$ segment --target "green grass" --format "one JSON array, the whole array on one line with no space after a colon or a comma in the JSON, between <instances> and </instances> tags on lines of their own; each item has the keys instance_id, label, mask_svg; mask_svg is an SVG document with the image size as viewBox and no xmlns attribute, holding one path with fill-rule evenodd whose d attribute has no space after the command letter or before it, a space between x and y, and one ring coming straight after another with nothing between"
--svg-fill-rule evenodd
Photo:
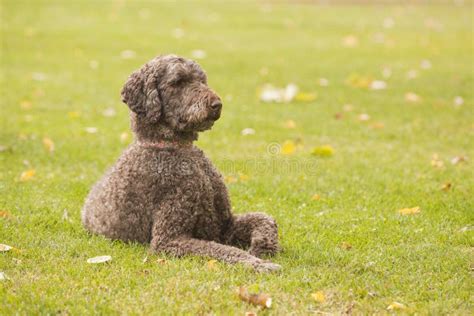
<instances>
[{"instance_id":1,"label":"green grass","mask_svg":"<svg viewBox=\"0 0 474 316\"><path fill-rule=\"evenodd\" d=\"M266 314L306 314L318 311L329 313L383 314L393 301L405 304L405 313L434 314L468 314L472 312L473 210L473 16L472 6L325 6L288 4L262 5L248 2L171 3L108 1L2 1L1 97L0 210L8 211L12 217L0 218L0 242L20 249L0 254L0 269L9 279L0 282L0 314L244 314L247 310ZM189 57L194 49L206 50L207 57L199 61L208 73L210 84L224 99L224 114L212 131L202 134L198 143L226 176L249 177L228 185L235 213L259 210L272 214L279 223L283 252L273 259L284 267L279 274L257 274L245 268L218 263L216 269L208 269L206 257L177 259L147 252L147 246L123 244L87 234L80 224L80 209L88 191L126 146L119 136L129 130L128 110L120 101L119 90L130 72L158 54L172 52ZM266 82L281 86L294 81L302 91L319 93L316 101L273 104L259 102L256 91ZM270 294L275 304L265 313L239 300L234 293L239 285ZM387 90L375 91L350 86L345 81L353 74L387 81ZM300 139L301 145L293 155L268 154L268 144ZM331 158L320 158L309 155L313 147L330 144L336 152ZM97 255L112 255L112 264L90 266L85 260ZM345 48L340 41L350 34L359 38L357 47ZM419 206L422 213L401 217L397 209ZM414 92L423 99L416 104L404 101L406 92ZM45 136L55 143L55 152L48 153L41 142ZM28 181L19 181L22 171L35 168L36 174ZM317 303L310 295L318 290L326 294L326 303ZM472 159L466 163L451 165L451 157L462 155ZM430 165L434 152L445 165L440 169ZM137 54L132 60L120 58L123 50L132 50ZM109 118L101 115L105 108L115 108L117 115ZM256 135L241 136L242 128L255 128ZM380 73L385 66L392 70L392 77L384 79ZM432 63L432 69L420 69L420 61L427 59ZM383 28L383 21L390 16L395 23L392 28ZM367 122L359 122L356 117L365 112L372 118ZM462 107L452 105L456 95L465 99ZM409 70L418 70L418 76L410 81L406 75ZM319 87L318 78L328 78L329 87ZM181 39L172 35L176 27L185 31ZM288 119L297 123L294 129L283 128ZM377 33L385 35L383 44L373 41ZM447 193L439 188L447 181L453 185ZM353 112L342 111L344 104L353 104ZM85 127L97 127L97 134L86 133ZM374 122L383 122L385 128L370 128ZM342 243L353 245L349 251L340 247ZM338 112L344 112L341 120L333 119ZM89 66L92 60L99 64L95 70ZM315 194L322 196L318 202L310 198ZM167 264L157 264L158 258L165 258ZM62 219L66 210L70 219Z\"/></svg>"}]
</instances>

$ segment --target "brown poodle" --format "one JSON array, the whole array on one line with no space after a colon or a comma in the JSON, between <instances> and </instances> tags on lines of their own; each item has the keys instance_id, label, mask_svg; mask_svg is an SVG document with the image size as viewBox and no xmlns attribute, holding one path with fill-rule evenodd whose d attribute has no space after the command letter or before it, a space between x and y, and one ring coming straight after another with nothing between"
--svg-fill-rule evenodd
<instances>
[{"instance_id":1,"label":"brown poodle","mask_svg":"<svg viewBox=\"0 0 474 316\"><path fill-rule=\"evenodd\" d=\"M212 257L230 263L241 263L252 266L258 271L270 271L279 270L281 266L259 258L265 254L274 254L279 250L277 225L270 216L260 213L251 213L238 216L232 215L228 193L222 177L202 151L192 144L200 132L210 129L221 114L222 104L220 98L208 87L206 74L196 62L173 55L155 57L129 77L121 93L123 100L131 109L131 124L136 139L124 152L116 163L92 189L87 198L82 213L82 222L89 231L114 239L150 243L152 249L178 256L192 254Z\"/></svg>"}]
</instances>

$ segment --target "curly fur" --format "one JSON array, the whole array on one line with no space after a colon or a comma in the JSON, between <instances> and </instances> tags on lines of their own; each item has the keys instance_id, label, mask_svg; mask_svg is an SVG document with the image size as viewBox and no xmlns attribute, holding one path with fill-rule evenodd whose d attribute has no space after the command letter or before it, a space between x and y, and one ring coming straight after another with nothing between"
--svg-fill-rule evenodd
<instances>
[{"instance_id":1,"label":"curly fur","mask_svg":"<svg viewBox=\"0 0 474 316\"><path fill-rule=\"evenodd\" d=\"M114 239L149 243L152 249L178 256L192 254L212 257L230 263L243 263L261 271L279 270L280 266L260 258L264 254L274 254L279 250L277 225L270 216L260 213L251 213L238 216L232 214L229 197L222 177L202 151L192 144L200 132L211 128L214 122L220 117L222 104L220 98L207 85L207 76L196 62L173 55L158 56L130 75L122 90L122 99L131 109L131 119L135 140L123 153L116 163L92 189L87 198L82 211L82 222L89 231Z\"/></svg>"}]
</instances>

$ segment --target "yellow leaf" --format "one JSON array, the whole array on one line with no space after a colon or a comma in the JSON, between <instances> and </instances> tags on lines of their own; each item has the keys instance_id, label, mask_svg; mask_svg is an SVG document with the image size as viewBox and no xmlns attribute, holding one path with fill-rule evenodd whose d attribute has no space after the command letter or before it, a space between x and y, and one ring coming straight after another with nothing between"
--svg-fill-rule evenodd
<instances>
[{"instance_id":1,"label":"yellow leaf","mask_svg":"<svg viewBox=\"0 0 474 316\"><path fill-rule=\"evenodd\" d=\"M207 263L207 268L211 270L215 270L217 266L216 267L217 260L211 259L213 260L209 260Z\"/></svg>"},{"instance_id":2,"label":"yellow leaf","mask_svg":"<svg viewBox=\"0 0 474 316\"><path fill-rule=\"evenodd\" d=\"M405 100L408 102L415 103L420 101L421 100L420 96L412 92L409 92L405 94Z\"/></svg>"},{"instance_id":3,"label":"yellow leaf","mask_svg":"<svg viewBox=\"0 0 474 316\"><path fill-rule=\"evenodd\" d=\"M325 145L317 147L316 147L312 150L311 154L315 156L324 157L329 157L333 155L334 154L334 150L332 146L330 145Z\"/></svg>"},{"instance_id":4,"label":"yellow leaf","mask_svg":"<svg viewBox=\"0 0 474 316\"><path fill-rule=\"evenodd\" d=\"M311 102L317 99L317 94L315 93L308 93L300 92L299 94L298 92L294 98L295 101L304 102Z\"/></svg>"},{"instance_id":5,"label":"yellow leaf","mask_svg":"<svg viewBox=\"0 0 474 316\"><path fill-rule=\"evenodd\" d=\"M314 201L317 201L321 199L320 195L319 194L315 194L310 198Z\"/></svg>"},{"instance_id":6,"label":"yellow leaf","mask_svg":"<svg viewBox=\"0 0 474 316\"><path fill-rule=\"evenodd\" d=\"M289 140L284 142L281 149L281 153L285 155L289 155L294 153L296 149L296 146L294 142Z\"/></svg>"},{"instance_id":7,"label":"yellow leaf","mask_svg":"<svg viewBox=\"0 0 474 316\"><path fill-rule=\"evenodd\" d=\"M292 120L289 120L285 122L284 127L288 129L294 129L296 127L296 123Z\"/></svg>"},{"instance_id":8,"label":"yellow leaf","mask_svg":"<svg viewBox=\"0 0 474 316\"><path fill-rule=\"evenodd\" d=\"M10 214L11 213L5 210L1 210L0 213L0 217L5 218L10 218L14 217Z\"/></svg>"},{"instance_id":9,"label":"yellow leaf","mask_svg":"<svg viewBox=\"0 0 474 316\"><path fill-rule=\"evenodd\" d=\"M129 133L128 132L124 132L120 134L120 140L122 143L126 143L128 141L129 137Z\"/></svg>"},{"instance_id":10,"label":"yellow leaf","mask_svg":"<svg viewBox=\"0 0 474 316\"><path fill-rule=\"evenodd\" d=\"M30 169L21 173L20 177L20 181L22 181L22 182L31 180L31 178L33 178L36 172L35 169Z\"/></svg>"},{"instance_id":11,"label":"yellow leaf","mask_svg":"<svg viewBox=\"0 0 474 316\"><path fill-rule=\"evenodd\" d=\"M68 116L71 118L77 118L81 116L81 113L77 111L70 111L72 112L68 112Z\"/></svg>"},{"instance_id":12,"label":"yellow leaf","mask_svg":"<svg viewBox=\"0 0 474 316\"><path fill-rule=\"evenodd\" d=\"M320 303L324 303L326 301L326 297L323 291L318 291L316 292L311 294L311 296L316 302Z\"/></svg>"},{"instance_id":13,"label":"yellow leaf","mask_svg":"<svg viewBox=\"0 0 474 316\"><path fill-rule=\"evenodd\" d=\"M32 103L28 100L24 100L20 102L20 105L21 109L27 110L31 108L32 107Z\"/></svg>"},{"instance_id":14,"label":"yellow leaf","mask_svg":"<svg viewBox=\"0 0 474 316\"><path fill-rule=\"evenodd\" d=\"M245 174L239 173L239 180L243 182L249 180L250 177L249 176Z\"/></svg>"},{"instance_id":15,"label":"yellow leaf","mask_svg":"<svg viewBox=\"0 0 474 316\"><path fill-rule=\"evenodd\" d=\"M225 176L224 181L228 184L235 183L237 182L237 178L236 178L233 176Z\"/></svg>"},{"instance_id":16,"label":"yellow leaf","mask_svg":"<svg viewBox=\"0 0 474 316\"><path fill-rule=\"evenodd\" d=\"M421 211L420 207L416 206L417 207L409 208L405 208L398 210L398 213L402 215L411 215L420 213Z\"/></svg>"},{"instance_id":17,"label":"yellow leaf","mask_svg":"<svg viewBox=\"0 0 474 316\"><path fill-rule=\"evenodd\" d=\"M406 309L406 306L404 304L397 302L392 302L387 308L387 310L402 310Z\"/></svg>"},{"instance_id":18,"label":"yellow leaf","mask_svg":"<svg viewBox=\"0 0 474 316\"><path fill-rule=\"evenodd\" d=\"M55 148L54 142L49 138L46 137L42 139L43 145L48 152L53 152Z\"/></svg>"},{"instance_id":19,"label":"yellow leaf","mask_svg":"<svg viewBox=\"0 0 474 316\"><path fill-rule=\"evenodd\" d=\"M340 247L345 250L349 250L352 249L352 245L349 243L344 241L344 242L341 243Z\"/></svg>"}]
</instances>

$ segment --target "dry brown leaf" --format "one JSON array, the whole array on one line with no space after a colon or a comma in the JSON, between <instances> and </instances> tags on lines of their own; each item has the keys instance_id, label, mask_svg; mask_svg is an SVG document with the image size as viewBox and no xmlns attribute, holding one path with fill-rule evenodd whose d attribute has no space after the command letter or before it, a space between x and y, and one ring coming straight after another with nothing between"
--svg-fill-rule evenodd
<instances>
[{"instance_id":1,"label":"dry brown leaf","mask_svg":"<svg viewBox=\"0 0 474 316\"><path fill-rule=\"evenodd\" d=\"M451 159L451 164L456 165L460 163L467 162L467 157L463 156L456 156Z\"/></svg>"},{"instance_id":2,"label":"dry brown leaf","mask_svg":"<svg viewBox=\"0 0 474 316\"><path fill-rule=\"evenodd\" d=\"M20 181L24 182L27 181L31 180L34 176L36 172L35 169L28 169L30 170L23 171L20 176Z\"/></svg>"},{"instance_id":3,"label":"dry brown leaf","mask_svg":"<svg viewBox=\"0 0 474 316\"><path fill-rule=\"evenodd\" d=\"M253 294L249 294L246 288L244 287L240 287L237 292L240 299L248 303L266 308L270 308L272 304L272 298L267 294L263 293Z\"/></svg>"},{"instance_id":4,"label":"dry brown leaf","mask_svg":"<svg viewBox=\"0 0 474 316\"><path fill-rule=\"evenodd\" d=\"M52 153L54 151L55 147L55 145L53 141L49 138L45 137L42 141L44 147L48 152Z\"/></svg>"},{"instance_id":5,"label":"dry brown leaf","mask_svg":"<svg viewBox=\"0 0 474 316\"><path fill-rule=\"evenodd\" d=\"M162 258L158 258L157 261L157 263L161 265L165 265L167 262L167 260Z\"/></svg>"},{"instance_id":6,"label":"dry brown leaf","mask_svg":"<svg viewBox=\"0 0 474 316\"><path fill-rule=\"evenodd\" d=\"M0 213L0 217L5 218L13 218L13 217L10 212L9 212L5 210L1 210Z\"/></svg>"},{"instance_id":7,"label":"dry brown leaf","mask_svg":"<svg viewBox=\"0 0 474 316\"><path fill-rule=\"evenodd\" d=\"M442 185L441 190L446 192L450 190L452 187L452 183L450 182L446 182Z\"/></svg>"},{"instance_id":8,"label":"dry brown leaf","mask_svg":"<svg viewBox=\"0 0 474 316\"><path fill-rule=\"evenodd\" d=\"M320 303L324 303L326 301L326 297L323 291L318 291L316 292L311 294L311 296L316 302Z\"/></svg>"},{"instance_id":9,"label":"dry brown leaf","mask_svg":"<svg viewBox=\"0 0 474 316\"><path fill-rule=\"evenodd\" d=\"M316 201L320 200L321 198L319 194L314 194L311 198L311 200Z\"/></svg>"},{"instance_id":10,"label":"dry brown leaf","mask_svg":"<svg viewBox=\"0 0 474 316\"><path fill-rule=\"evenodd\" d=\"M247 312L246 311L245 316L257 316L257 313L253 312Z\"/></svg>"},{"instance_id":11,"label":"dry brown leaf","mask_svg":"<svg viewBox=\"0 0 474 316\"><path fill-rule=\"evenodd\" d=\"M341 248L345 250L349 250L352 249L352 245L349 243L344 241L344 243L343 241L340 245L340 249Z\"/></svg>"},{"instance_id":12,"label":"dry brown leaf","mask_svg":"<svg viewBox=\"0 0 474 316\"><path fill-rule=\"evenodd\" d=\"M421 212L421 210L419 206L415 206L417 207L409 208L405 208L398 210L398 213L402 215L412 215L417 214Z\"/></svg>"},{"instance_id":13,"label":"dry brown leaf","mask_svg":"<svg viewBox=\"0 0 474 316\"><path fill-rule=\"evenodd\" d=\"M211 261L210 259L207 263L207 268L210 270L215 270L217 267L217 260L213 259Z\"/></svg>"}]
</instances>

